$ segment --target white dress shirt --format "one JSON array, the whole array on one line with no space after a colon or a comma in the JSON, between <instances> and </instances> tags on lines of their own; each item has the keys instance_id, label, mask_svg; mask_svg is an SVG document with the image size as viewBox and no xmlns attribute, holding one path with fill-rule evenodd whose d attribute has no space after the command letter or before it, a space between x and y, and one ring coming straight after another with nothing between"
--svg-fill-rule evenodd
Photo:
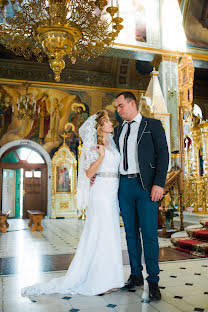
<instances>
[{"instance_id":1,"label":"white dress shirt","mask_svg":"<svg viewBox=\"0 0 208 312\"><path fill-rule=\"evenodd\" d=\"M142 117L142 116L139 112L138 115L132 120L136 121L131 124L130 132L127 143L127 150L128 164L128 168L126 172L123 168L123 147L124 137L126 133L128 126L128 122L126 121L123 122L123 128L120 135L119 139L119 143L121 158L119 170L121 174L125 175L126 174L130 174L139 173L138 155L137 140L138 132Z\"/></svg>"}]
</instances>

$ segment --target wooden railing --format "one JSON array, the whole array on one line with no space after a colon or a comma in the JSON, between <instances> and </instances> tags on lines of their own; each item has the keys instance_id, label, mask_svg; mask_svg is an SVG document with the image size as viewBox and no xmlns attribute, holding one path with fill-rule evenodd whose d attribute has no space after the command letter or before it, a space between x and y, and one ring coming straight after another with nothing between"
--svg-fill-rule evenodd
<instances>
[{"instance_id":1,"label":"wooden railing","mask_svg":"<svg viewBox=\"0 0 208 312\"><path fill-rule=\"evenodd\" d=\"M169 237L174 231L183 231L184 229L183 218L183 214L184 208L182 204L182 194L180 184L180 179L181 171L180 169L168 172L166 180L166 182L164 190L164 195L162 200L158 202L158 229L162 229L162 237ZM173 216L171 219L171 224L169 233L166 227L166 209L164 201L165 197L165 195L169 193L172 202L174 202L174 194L177 189L178 197L178 209L180 216L180 229L176 230L174 226Z\"/></svg>"}]
</instances>

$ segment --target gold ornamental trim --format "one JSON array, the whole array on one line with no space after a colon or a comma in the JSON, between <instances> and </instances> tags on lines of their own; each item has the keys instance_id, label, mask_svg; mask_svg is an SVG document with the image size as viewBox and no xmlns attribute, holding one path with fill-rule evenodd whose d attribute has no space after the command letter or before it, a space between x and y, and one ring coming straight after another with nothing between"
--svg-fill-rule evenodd
<instances>
[{"instance_id":1,"label":"gold ornamental trim","mask_svg":"<svg viewBox=\"0 0 208 312\"><path fill-rule=\"evenodd\" d=\"M69 207L69 203L67 202L60 202L60 209L68 209Z\"/></svg>"},{"instance_id":2,"label":"gold ornamental trim","mask_svg":"<svg viewBox=\"0 0 208 312\"><path fill-rule=\"evenodd\" d=\"M184 52L174 51L157 48L145 46L140 46L127 44L121 43L114 43L113 46L118 47L132 48L135 50L147 52L154 54L156 53L161 55L164 56L181 57L185 54L192 56L193 59L203 60L208 61L208 55L206 54L200 54L189 52ZM203 49L199 49L200 52ZM196 49L197 51L197 48Z\"/></svg>"},{"instance_id":3,"label":"gold ornamental trim","mask_svg":"<svg viewBox=\"0 0 208 312\"><path fill-rule=\"evenodd\" d=\"M56 89L63 88L69 90L73 90L75 89L79 91L80 90L99 90L106 91L119 92L117 93L124 91L124 90L133 92L134 93L144 94L147 91L143 90L134 89L118 88L103 87L95 86L81 85L62 83L45 82L33 81L29 81L31 85L31 87L49 87L49 88L53 87L58 88ZM24 80L10 79L0 78L0 83L4 85L21 85L24 83L28 82L28 80Z\"/></svg>"}]
</instances>

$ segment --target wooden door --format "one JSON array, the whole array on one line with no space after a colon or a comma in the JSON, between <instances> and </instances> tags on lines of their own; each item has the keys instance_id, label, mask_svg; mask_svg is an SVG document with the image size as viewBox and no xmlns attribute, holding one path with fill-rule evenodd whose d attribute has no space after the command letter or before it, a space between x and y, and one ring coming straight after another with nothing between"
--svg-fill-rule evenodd
<instances>
[{"instance_id":1,"label":"wooden door","mask_svg":"<svg viewBox=\"0 0 208 312\"><path fill-rule=\"evenodd\" d=\"M46 168L37 169L29 170L24 169L23 182L23 218L27 218L28 217L27 212L27 210L37 210L45 212L45 216L47 213L47 189L46 185L47 183L46 176L46 172L47 172Z\"/></svg>"}]
</instances>

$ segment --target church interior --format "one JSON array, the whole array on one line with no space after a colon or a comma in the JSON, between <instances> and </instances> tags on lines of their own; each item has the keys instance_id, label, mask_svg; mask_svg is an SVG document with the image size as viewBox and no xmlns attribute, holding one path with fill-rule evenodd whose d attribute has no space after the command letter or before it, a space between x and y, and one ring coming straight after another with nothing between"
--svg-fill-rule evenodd
<instances>
[{"instance_id":1,"label":"church interior","mask_svg":"<svg viewBox=\"0 0 208 312\"><path fill-rule=\"evenodd\" d=\"M73 6L73 0L34 1L30 0L0 0L0 211L0 312L38 311L71 312L188 312L195 311L208 312L208 99L208 0L117 0L77 1L77 12L86 32L82 34L80 27L61 25L59 19L65 15L63 8ZM163 199L158 202L158 228L160 279L159 283L162 299L156 302L149 302L147 282L133 290L116 292L89 297L78 295L42 295L38 297L21 297L21 289L28 285L49 280L63 275L68 268L76 251L86 218L86 208L78 212L76 199L79 163L82 148L82 143L78 130L88 117L102 109L106 109L114 127L122 121L115 108L115 96L126 89L136 96L139 112L144 116L159 119L164 127L170 154L169 165ZM122 249L125 279L130 275L130 268L123 220L120 216ZM112 20L104 29L86 14L86 4L93 8L96 18L105 19L108 14ZM59 30L51 35L48 27L42 24L48 17L44 10L50 13ZM80 43L84 35L88 36L82 47ZM37 18L43 19L34 30ZM66 32L62 37L58 38L64 28ZM68 16L74 13L76 5ZM54 9L58 4L58 14ZM147 275L144 264L144 277ZM67 50L71 44L71 53Z\"/></svg>"}]
</instances>

